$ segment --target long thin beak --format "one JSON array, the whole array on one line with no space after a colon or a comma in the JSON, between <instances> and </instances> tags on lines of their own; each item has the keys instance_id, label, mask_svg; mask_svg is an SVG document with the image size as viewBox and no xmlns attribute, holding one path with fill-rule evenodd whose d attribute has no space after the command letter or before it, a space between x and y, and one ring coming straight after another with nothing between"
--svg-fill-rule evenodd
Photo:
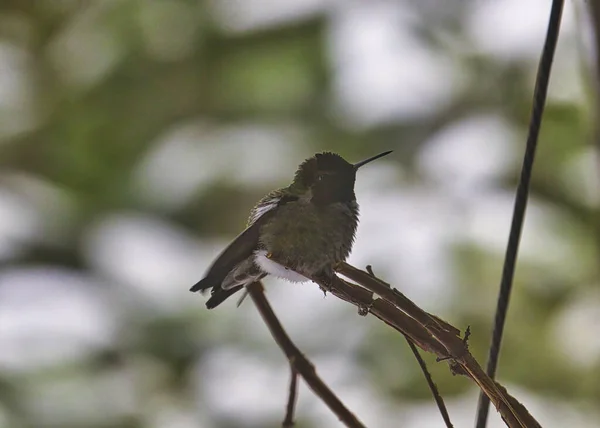
<instances>
[{"instance_id":1,"label":"long thin beak","mask_svg":"<svg viewBox=\"0 0 600 428\"><path fill-rule=\"evenodd\" d=\"M355 170L357 170L361 167L370 162L392 153L392 151L388 151L384 152L357 163L353 165Z\"/></svg>"}]
</instances>

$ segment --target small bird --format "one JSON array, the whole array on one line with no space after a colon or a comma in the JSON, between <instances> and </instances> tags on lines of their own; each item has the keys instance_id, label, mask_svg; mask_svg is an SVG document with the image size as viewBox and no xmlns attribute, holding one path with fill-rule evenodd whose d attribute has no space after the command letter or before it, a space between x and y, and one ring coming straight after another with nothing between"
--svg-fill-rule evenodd
<instances>
[{"instance_id":1,"label":"small bird","mask_svg":"<svg viewBox=\"0 0 600 428\"><path fill-rule=\"evenodd\" d=\"M189 290L193 292L211 289L211 298L205 303L208 309L214 308L236 292L269 274L295 282L304 282L318 276L332 277L335 264L346 260L352 248L358 223L359 210L354 191L357 170L365 164L389 154L390 150L351 165L339 155L331 152L319 153L306 160L298 167L291 185L268 194L252 209L247 227L215 260L204 277Z\"/></svg>"}]
</instances>

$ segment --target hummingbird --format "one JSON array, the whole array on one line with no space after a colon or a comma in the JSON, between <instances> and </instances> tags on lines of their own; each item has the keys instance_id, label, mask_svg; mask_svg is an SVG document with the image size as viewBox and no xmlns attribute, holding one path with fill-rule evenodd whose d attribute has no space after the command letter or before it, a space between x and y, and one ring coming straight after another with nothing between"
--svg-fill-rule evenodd
<instances>
[{"instance_id":1,"label":"hummingbird","mask_svg":"<svg viewBox=\"0 0 600 428\"><path fill-rule=\"evenodd\" d=\"M354 190L357 169L392 152L387 151L354 164L349 163L339 155L331 152L317 153L299 165L292 183L287 187L272 191L259 201L251 211L246 229L225 248L211 265L203 279L190 288L192 292L211 290L211 296L206 303L208 310L216 307L236 292L268 275L272 275L294 282L304 282L316 277L331 278L335 264L346 260L352 248L358 223L359 211Z\"/></svg>"}]
</instances>

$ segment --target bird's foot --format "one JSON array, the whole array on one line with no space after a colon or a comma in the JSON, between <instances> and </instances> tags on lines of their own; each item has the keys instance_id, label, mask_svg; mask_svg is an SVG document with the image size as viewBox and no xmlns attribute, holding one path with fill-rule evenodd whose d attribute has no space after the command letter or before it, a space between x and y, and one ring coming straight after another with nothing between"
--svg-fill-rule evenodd
<instances>
[{"instance_id":1,"label":"bird's foot","mask_svg":"<svg viewBox=\"0 0 600 428\"><path fill-rule=\"evenodd\" d=\"M359 305L358 308L358 315L364 317L368 315L373 305L372 303L368 305Z\"/></svg>"},{"instance_id":2,"label":"bird's foot","mask_svg":"<svg viewBox=\"0 0 600 428\"><path fill-rule=\"evenodd\" d=\"M329 271L326 271L322 272L318 275L315 278L320 288L323 292L325 297L327 292L331 292L332 287L333 283L333 278L334 274L333 270Z\"/></svg>"}]
</instances>

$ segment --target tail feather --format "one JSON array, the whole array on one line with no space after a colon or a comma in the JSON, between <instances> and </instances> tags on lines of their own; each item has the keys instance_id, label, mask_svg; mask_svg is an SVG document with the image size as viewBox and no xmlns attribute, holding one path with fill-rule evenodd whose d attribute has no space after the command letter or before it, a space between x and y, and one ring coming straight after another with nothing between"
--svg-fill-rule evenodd
<instances>
[{"instance_id":1,"label":"tail feather","mask_svg":"<svg viewBox=\"0 0 600 428\"><path fill-rule=\"evenodd\" d=\"M207 302L207 307L212 308L217 306L228 297L240 290L243 286L263 277L264 275L253 263L253 253L258 247L261 227L274 215L276 207L288 201L283 198L276 203L268 204L271 208L262 212L247 229L242 232L217 258L212 264L204 278L191 287L190 291L195 292L211 289L211 297ZM248 281L244 278L249 276Z\"/></svg>"},{"instance_id":2,"label":"tail feather","mask_svg":"<svg viewBox=\"0 0 600 428\"><path fill-rule=\"evenodd\" d=\"M236 278L235 275L228 275L225 281L219 282L215 281L209 275L194 285L190 290L194 292L197 291L204 291L211 288L211 296L206 303L206 308L211 309L219 305L229 297L246 286L265 277L265 273L260 271L256 266L253 266L250 271L245 272Z\"/></svg>"},{"instance_id":3,"label":"tail feather","mask_svg":"<svg viewBox=\"0 0 600 428\"><path fill-rule=\"evenodd\" d=\"M195 292L203 292L211 288L211 296L206 303L206 307L209 309L215 308L232 295L244 287L244 284L236 284L225 289L222 288L222 281L216 281L211 276L207 276L190 288L190 291Z\"/></svg>"},{"instance_id":4,"label":"tail feather","mask_svg":"<svg viewBox=\"0 0 600 428\"><path fill-rule=\"evenodd\" d=\"M203 291L213 287L221 286L218 284L209 276L207 276L192 286L190 289L191 292Z\"/></svg>"},{"instance_id":5,"label":"tail feather","mask_svg":"<svg viewBox=\"0 0 600 428\"><path fill-rule=\"evenodd\" d=\"M216 307L226 300L229 297L233 294L244 288L243 284L229 289L224 290L219 287L214 287L210 299L206 302L206 306L208 309L212 309Z\"/></svg>"}]
</instances>

